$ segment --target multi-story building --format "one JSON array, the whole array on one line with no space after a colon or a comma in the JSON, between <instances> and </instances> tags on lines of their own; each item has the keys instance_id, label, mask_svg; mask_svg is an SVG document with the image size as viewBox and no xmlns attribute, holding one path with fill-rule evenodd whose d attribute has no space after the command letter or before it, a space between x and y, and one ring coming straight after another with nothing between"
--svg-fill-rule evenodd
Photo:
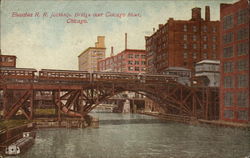
<instances>
[{"instance_id":1,"label":"multi-story building","mask_svg":"<svg viewBox=\"0 0 250 158\"><path fill-rule=\"evenodd\" d=\"M121 52L114 56L109 57L98 61L98 70L101 71L123 72L136 73L145 73L146 61L145 50L131 49L125 49L125 50Z\"/></svg>"},{"instance_id":2,"label":"multi-story building","mask_svg":"<svg viewBox=\"0 0 250 158\"><path fill-rule=\"evenodd\" d=\"M221 62L221 74L220 97L220 116L221 120L237 122L250 122L249 92L249 27L249 0L241 0L233 4L220 4L220 15L221 23L220 27L221 31L221 41L220 50L221 54L220 58Z\"/></svg>"},{"instance_id":3,"label":"multi-story building","mask_svg":"<svg viewBox=\"0 0 250 158\"><path fill-rule=\"evenodd\" d=\"M219 59L219 41L220 33L219 29L220 23L219 21L210 21L210 10L209 6L206 6L205 13L205 20L201 16L201 8L192 8L192 18L189 20L175 20L172 18L169 19L166 24L159 24L159 28L157 31L153 30L155 32L150 36L145 38L146 42L147 72L150 73L162 73L166 68L171 67L184 67L190 69L194 72L195 63L205 59Z\"/></svg>"},{"instance_id":4,"label":"multi-story building","mask_svg":"<svg viewBox=\"0 0 250 158\"><path fill-rule=\"evenodd\" d=\"M95 43L95 47L90 47L83 51L78 57L79 70L84 71L88 71L90 72L97 71L97 64L98 60L105 58L105 50L106 52L105 43L105 37L103 36L98 36L97 38L97 42Z\"/></svg>"}]
</instances>

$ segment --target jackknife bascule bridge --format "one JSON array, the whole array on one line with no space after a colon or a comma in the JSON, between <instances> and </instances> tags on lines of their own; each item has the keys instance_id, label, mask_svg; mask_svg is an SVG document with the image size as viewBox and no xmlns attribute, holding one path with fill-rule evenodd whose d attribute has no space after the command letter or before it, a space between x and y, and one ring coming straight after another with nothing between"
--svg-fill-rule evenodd
<instances>
[{"instance_id":1,"label":"jackknife bascule bridge","mask_svg":"<svg viewBox=\"0 0 250 158\"><path fill-rule=\"evenodd\" d=\"M38 71L34 69L12 68L6 67L0 69L1 79L0 87L2 103L3 117L5 119L11 119L21 110L23 115L28 119L31 120L37 117L35 110L38 106L38 100L50 97L54 105L55 111L54 116L59 120L66 116L75 117L84 117L99 104L117 94L127 91L136 92L144 95L155 102L164 109L165 113L180 116L185 116L206 119L214 119L218 112L218 88L200 87L195 87L183 85L177 82L175 76L140 74L123 73L101 72L96 72L90 73L86 71L59 70L45 69Z\"/></svg>"}]
</instances>

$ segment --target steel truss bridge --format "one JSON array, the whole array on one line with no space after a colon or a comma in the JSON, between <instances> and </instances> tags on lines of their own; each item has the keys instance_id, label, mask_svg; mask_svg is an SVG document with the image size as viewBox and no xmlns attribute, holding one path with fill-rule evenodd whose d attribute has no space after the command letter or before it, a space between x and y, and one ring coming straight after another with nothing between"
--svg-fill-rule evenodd
<instances>
[{"instance_id":1,"label":"steel truss bridge","mask_svg":"<svg viewBox=\"0 0 250 158\"><path fill-rule=\"evenodd\" d=\"M45 100L49 98L53 101L55 111L54 116L59 120L66 116L83 117L105 100L115 95L125 91L128 91L140 93L144 95L155 102L164 109L165 113L170 114L206 119L216 119L219 112L219 103L218 88L201 87L194 87L186 86L176 82L176 78L172 76L160 75L135 74L125 73L95 72L91 73L83 71L75 71L57 70L43 69L40 71L33 69L21 69L16 68L12 69L1 69L0 72L0 93L2 102L3 118L8 119L14 118L20 109L23 115L30 120L37 118L35 110L38 106L37 100Z\"/></svg>"}]
</instances>

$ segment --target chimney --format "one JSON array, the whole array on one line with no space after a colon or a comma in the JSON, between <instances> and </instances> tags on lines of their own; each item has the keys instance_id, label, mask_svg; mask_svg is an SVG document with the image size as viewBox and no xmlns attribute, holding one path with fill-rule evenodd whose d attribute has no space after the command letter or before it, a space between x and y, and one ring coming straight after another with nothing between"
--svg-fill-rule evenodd
<instances>
[{"instance_id":1,"label":"chimney","mask_svg":"<svg viewBox=\"0 0 250 158\"><path fill-rule=\"evenodd\" d=\"M205 21L210 21L210 8L211 7L207 6L205 8Z\"/></svg>"},{"instance_id":2,"label":"chimney","mask_svg":"<svg viewBox=\"0 0 250 158\"><path fill-rule=\"evenodd\" d=\"M192 20L201 20L201 8L196 8L198 7L192 9Z\"/></svg>"},{"instance_id":3,"label":"chimney","mask_svg":"<svg viewBox=\"0 0 250 158\"><path fill-rule=\"evenodd\" d=\"M111 56L114 56L113 47L112 45L111 48Z\"/></svg>"},{"instance_id":4,"label":"chimney","mask_svg":"<svg viewBox=\"0 0 250 158\"><path fill-rule=\"evenodd\" d=\"M105 48L105 36L98 36L97 38L97 42L95 43L95 47L98 48Z\"/></svg>"},{"instance_id":5,"label":"chimney","mask_svg":"<svg viewBox=\"0 0 250 158\"><path fill-rule=\"evenodd\" d=\"M155 32L155 28L153 28L153 32Z\"/></svg>"},{"instance_id":6,"label":"chimney","mask_svg":"<svg viewBox=\"0 0 250 158\"><path fill-rule=\"evenodd\" d=\"M125 51L127 48L127 33L125 33Z\"/></svg>"}]
</instances>

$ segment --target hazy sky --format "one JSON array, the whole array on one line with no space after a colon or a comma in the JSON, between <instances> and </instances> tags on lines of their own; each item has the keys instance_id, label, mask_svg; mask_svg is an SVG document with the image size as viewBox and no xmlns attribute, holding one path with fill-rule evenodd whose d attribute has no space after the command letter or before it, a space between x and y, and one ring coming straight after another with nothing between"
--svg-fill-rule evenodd
<instances>
[{"instance_id":1,"label":"hazy sky","mask_svg":"<svg viewBox=\"0 0 250 158\"><path fill-rule=\"evenodd\" d=\"M77 56L84 50L89 47L94 46L97 36L101 35L106 37L106 56L110 55L110 47L114 46L115 55L124 49L124 33L128 32L128 48L133 49L145 49L145 41L144 36L152 34L153 27L158 28L158 24L162 23L165 24L170 17L180 20L187 20L191 18L191 9L195 7L202 7L202 17L204 17L204 9L206 5L210 5L211 20L219 20L219 9L220 3L231 3L238 0L190 0L142 1L94 1L72 0L2 0L1 3L1 44L2 54L17 55L17 67L34 68L38 69L45 68L68 69L78 69L78 61ZM68 19L84 20L88 22L83 24L75 23L67 23ZM72 17L50 17L55 13L63 13ZM108 13L112 13L126 15L125 17L107 17ZM88 17L74 17L75 13L85 13L91 15ZM14 12L21 14L32 14L32 17L16 17ZM140 17L128 17L128 13L140 14ZM93 13L103 13L103 16L93 17ZM39 12L39 16L34 15ZM48 15L43 17L44 13Z\"/></svg>"}]
</instances>

